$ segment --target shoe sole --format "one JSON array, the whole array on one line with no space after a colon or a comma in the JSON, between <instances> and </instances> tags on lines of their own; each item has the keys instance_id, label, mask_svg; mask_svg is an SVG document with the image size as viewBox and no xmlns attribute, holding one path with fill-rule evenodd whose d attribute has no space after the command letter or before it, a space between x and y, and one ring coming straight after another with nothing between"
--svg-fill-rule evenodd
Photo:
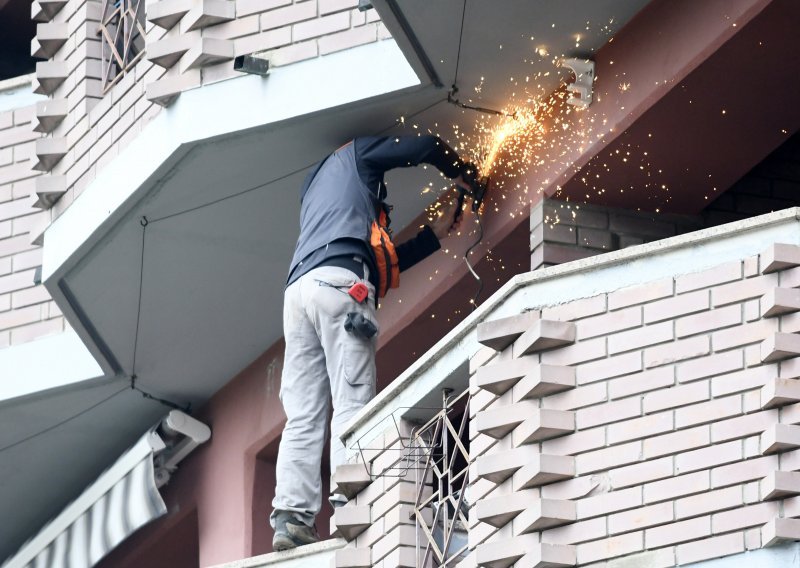
<instances>
[{"instance_id":1,"label":"shoe sole","mask_svg":"<svg viewBox=\"0 0 800 568\"><path fill-rule=\"evenodd\" d=\"M295 542L291 540L289 536L276 535L273 541L273 550L277 552L288 550L295 548L298 546Z\"/></svg>"}]
</instances>

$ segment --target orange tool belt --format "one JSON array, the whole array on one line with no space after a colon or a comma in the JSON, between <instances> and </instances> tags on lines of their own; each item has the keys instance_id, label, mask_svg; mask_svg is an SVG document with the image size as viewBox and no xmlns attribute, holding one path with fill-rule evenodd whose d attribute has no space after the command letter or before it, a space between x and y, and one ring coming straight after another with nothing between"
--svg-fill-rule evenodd
<instances>
[{"instance_id":1,"label":"orange tool belt","mask_svg":"<svg viewBox=\"0 0 800 568\"><path fill-rule=\"evenodd\" d=\"M377 293L380 298L384 297L390 288L397 288L399 284L399 264L394 244L392 243L388 226L389 220L386 211L382 207L377 221L373 221L371 228L370 243L373 250L379 275L379 285Z\"/></svg>"}]
</instances>

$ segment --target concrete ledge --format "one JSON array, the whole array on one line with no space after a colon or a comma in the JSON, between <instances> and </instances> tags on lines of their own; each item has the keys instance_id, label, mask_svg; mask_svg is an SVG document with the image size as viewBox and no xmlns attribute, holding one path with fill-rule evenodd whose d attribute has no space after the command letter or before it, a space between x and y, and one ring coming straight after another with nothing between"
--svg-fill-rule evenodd
<instances>
[{"instance_id":1,"label":"concrete ledge","mask_svg":"<svg viewBox=\"0 0 800 568\"><path fill-rule=\"evenodd\" d=\"M342 539L331 539L300 547L292 550L267 554L213 566L209 568L259 568L265 566L272 566L280 564L281 568L329 568L336 551L345 547L346 541Z\"/></svg>"}]
</instances>

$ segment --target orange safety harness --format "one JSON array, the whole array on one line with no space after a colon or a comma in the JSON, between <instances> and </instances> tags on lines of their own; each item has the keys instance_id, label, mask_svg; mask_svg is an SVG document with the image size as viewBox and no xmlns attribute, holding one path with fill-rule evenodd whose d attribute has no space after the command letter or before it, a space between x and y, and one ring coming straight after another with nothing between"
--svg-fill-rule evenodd
<instances>
[{"instance_id":1,"label":"orange safety harness","mask_svg":"<svg viewBox=\"0 0 800 568\"><path fill-rule=\"evenodd\" d=\"M383 298L390 288L397 288L399 284L399 263L394 244L392 242L389 227L390 220L387 212L388 206L382 202L377 221L372 221L370 241L376 261L379 278L378 297Z\"/></svg>"}]
</instances>

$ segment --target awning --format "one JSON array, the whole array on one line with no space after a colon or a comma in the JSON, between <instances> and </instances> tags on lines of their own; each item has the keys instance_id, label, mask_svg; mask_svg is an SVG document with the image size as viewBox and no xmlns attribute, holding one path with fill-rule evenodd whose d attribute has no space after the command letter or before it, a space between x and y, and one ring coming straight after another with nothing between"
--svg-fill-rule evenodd
<instances>
[{"instance_id":1,"label":"awning","mask_svg":"<svg viewBox=\"0 0 800 568\"><path fill-rule=\"evenodd\" d=\"M3 564L1 568L90 568L135 531L166 513L167 508L158 490L167 480L176 463L197 445L207 440L211 431L204 425L178 411L172 411L165 419L146 433L90 486L55 518L46 525L15 554ZM183 429L173 429L175 422L182 424L190 423L199 436L190 436L187 440ZM159 433L167 437L166 443Z\"/></svg>"}]
</instances>

